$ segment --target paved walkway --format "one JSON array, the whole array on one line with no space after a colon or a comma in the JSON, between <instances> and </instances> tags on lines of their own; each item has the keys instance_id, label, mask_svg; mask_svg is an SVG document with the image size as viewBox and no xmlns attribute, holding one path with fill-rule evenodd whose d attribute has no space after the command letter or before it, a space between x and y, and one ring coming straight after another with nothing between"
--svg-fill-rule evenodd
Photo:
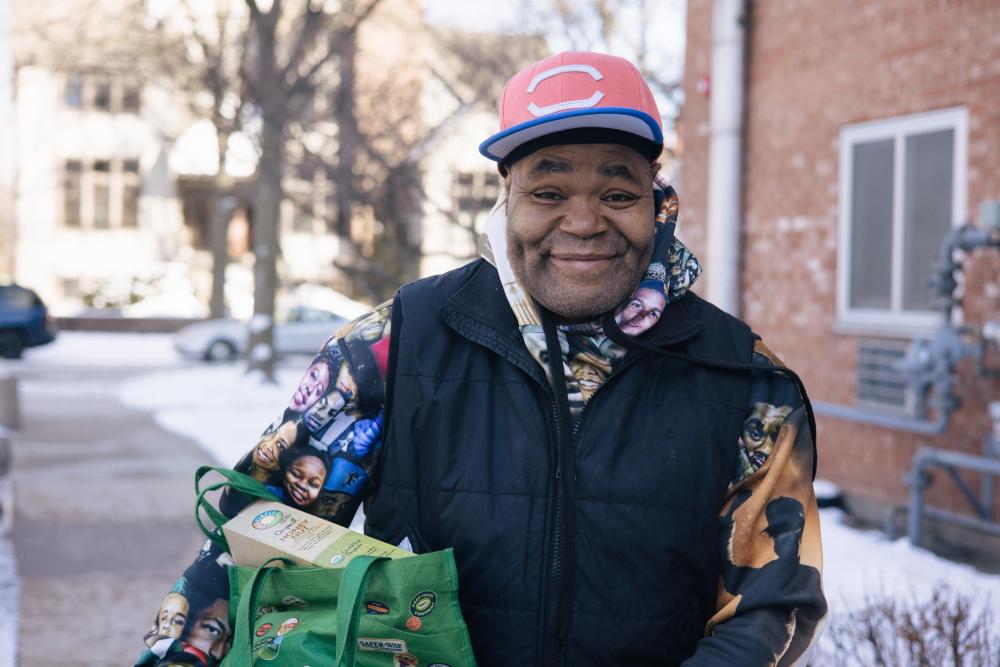
<instances>
[{"instance_id":1,"label":"paved walkway","mask_svg":"<svg viewBox=\"0 0 1000 667\"><path fill-rule=\"evenodd\" d=\"M23 366L19 371L24 424L14 438L15 527L12 534L20 580L20 624L19 651L21 667L42 667L130 665L143 647L141 639L157 610L161 598L197 552L202 540L193 520L193 473L197 466L208 462L208 456L190 441L160 429L149 414L126 408L117 399L117 387L125 378L151 369L109 369Z\"/></svg>"}]
</instances>

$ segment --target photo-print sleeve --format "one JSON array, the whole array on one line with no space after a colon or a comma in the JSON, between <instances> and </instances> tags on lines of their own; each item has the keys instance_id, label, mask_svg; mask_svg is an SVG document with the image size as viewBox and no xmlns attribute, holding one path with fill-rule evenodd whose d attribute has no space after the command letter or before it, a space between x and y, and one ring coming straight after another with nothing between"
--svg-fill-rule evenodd
<instances>
[{"instance_id":1,"label":"photo-print sleeve","mask_svg":"<svg viewBox=\"0 0 1000 667\"><path fill-rule=\"evenodd\" d=\"M390 330L391 301L338 330L316 354L280 416L264 430L257 442L233 468L261 482L286 503L347 527L363 500L375 490L372 477L382 445L382 412ZM227 565L234 564L229 554L208 542L162 601L144 637L145 648L136 664L162 667L179 664L206 667L218 665L231 645L233 627L229 623ZM220 498L220 510L232 518L249 502L240 493L226 491Z\"/></svg>"},{"instance_id":2,"label":"photo-print sleeve","mask_svg":"<svg viewBox=\"0 0 1000 667\"><path fill-rule=\"evenodd\" d=\"M687 667L741 665L749 667L804 665L826 619L827 607L822 585L822 555L818 510L812 484L814 445L802 399L792 381L775 373L759 373L751 394L739 450L739 465L720 515L720 582L716 609L694 656L684 663ZM753 363L763 366L783 364L758 340Z\"/></svg>"}]
</instances>

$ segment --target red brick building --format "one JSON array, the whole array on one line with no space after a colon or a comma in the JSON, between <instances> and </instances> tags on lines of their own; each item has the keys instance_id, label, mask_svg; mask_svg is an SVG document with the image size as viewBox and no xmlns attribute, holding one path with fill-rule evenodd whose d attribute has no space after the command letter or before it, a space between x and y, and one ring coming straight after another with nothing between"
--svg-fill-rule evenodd
<instances>
[{"instance_id":1,"label":"red brick building","mask_svg":"<svg viewBox=\"0 0 1000 667\"><path fill-rule=\"evenodd\" d=\"M738 256L740 265L737 310L785 362L801 374L814 401L894 415L913 415L919 408L908 390L873 391L867 361L874 355L898 355L913 338L932 333L942 317L928 314L930 262L949 227L977 219L982 201L1000 199L1000 3L995 0L760 0L743 6L745 46ZM819 476L835 482L875 519L889 506L908 502L903 477L916 450L927 445L981 454L991 426L987 403L1000 400L1000 381L979 376L968 358L959 365L956 392L963 401L942 435L925 435L833 417L819 417ZM713 13L727 1L688 0L685 99L680 131L684 157L679 182L681 213L678 234L703 260L709 287L715 267L709 245L711 97L720 93L712 79ZM963 321L975 327L1000 318L1000 251L981 248L966 261ZM927 500L937 506L969 512L954 486L937 472ZM974 491L979 488L978 475L965 475ZM1000 364L994 348L991 364Z\"/></svg>"}]
</instances>

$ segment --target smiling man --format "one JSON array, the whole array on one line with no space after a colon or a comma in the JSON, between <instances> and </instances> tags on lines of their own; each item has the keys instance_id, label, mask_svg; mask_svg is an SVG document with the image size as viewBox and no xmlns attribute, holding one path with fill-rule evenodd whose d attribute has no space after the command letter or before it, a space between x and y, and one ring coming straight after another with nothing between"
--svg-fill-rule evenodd
<instances>
[{"instance_id":1,"label":"smiling man","mask_svg":"<svg viewBox=\"0 0 1000 667\"><path fill-rule=\"evenodd\" d=\"M364 501L369 535L422 552L452 547L456 556L462 607L480 666L803 665L827 611L822 591L818 514L811 484L815 468L814 425L804 388L744 323L718 310L690 291L701 271L698 261L674 235L679 205L674 190L658 178L663 129L653 96L636 67L619 57L593 53L561 53L534 64L511 78L500 99L500 131L480 145L481 154L497 162L505 187L486 224L482 258L457 270L405 286L385 305L333 335L316 359L343 358L349 376L337 380L352 399L335 418L305 422L306 403L325 400L334 388L311 367L291 406L268 428L295 425L295 448L316 448L333 461L313 510L346 526ZM209 544L185 574L188 590L225 597L224 557ZM151 665L177 648L167 637L142 659ZM222 505L231 514L243 505L233 494ZM250 453L235 468L250 472L254 462Z\"/></svg>"}]
</instances>

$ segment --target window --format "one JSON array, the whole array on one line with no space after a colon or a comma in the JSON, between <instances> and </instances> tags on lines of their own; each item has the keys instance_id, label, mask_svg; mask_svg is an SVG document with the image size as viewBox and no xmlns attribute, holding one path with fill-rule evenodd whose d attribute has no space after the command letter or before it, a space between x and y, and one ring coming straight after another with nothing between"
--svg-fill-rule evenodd
<instances>
[{"instance_id":1,"label":"window","mask_svg":"<svg viewBox=\"0 0 1000 667\"><path fill-rule=\"evenodd\" d=\"M112 89L111 81L109 79L101 78L94 81L93 90L93 108L98 110L107 111L111 111Z\"/></svg>"},{"instance_id":2,"label":"window","mask_svg":"<svg viewBox=\"0 0 1000 667\"><path fill-rule=\"evenodd\" d=\"M94 161L92 178L93 186L93 215L92 224L95 229L106 229L110 227L110 214L111 210L110 197L110 162L105 160Z\"/></svg>"},{"instance_id":3,"label":"window","mask_svg":"<svg viewBox=\"0 0 1000 667\"><path fill-rule=\"evenodd\" d=\"M967 111L958 108L848 126L840 132L840 201L837 310L839 327L878 331L903 331L917 333L934 328L940 316L934 312L928 283L940 243L953 225L961 223L966 215L965 173L966 169Z\"/></svg>"},{"instance_id":4,"label":"window","mask_svg":"<svg viewBox=\"0 0 1000 667\"><path fill-rule=\"evenodd\" d=\"M64 90L64 104L66 108L93 110L111 112L140 113L142 86L138 81L122 80L117 76L104 73L73 73L66 74Z\"/></svg>"},{"instance_id":5,"label":"window","mask_svg":"<svg viewBox=\"0 0 1000 667\"><path fill-rule=\"evenodd\" d=\"M69 160L64 163L62 179L63 209L63 224L67 227L81 227L81 186L82 162L75 160Z\"/></svg>"},{"instance_id":6,"label":"window","mask_svg":"<svg viewBox=\"0 0 1000 667\"><path fill-rule=\"evenodd\" d=\"M96 229L133 228L138 226L139 202L141 194L141 183L138 160L97 160L90 162L79 160L67 160L63 165L62 188L63 225L67 227Z\"/></svg>"},{"instance_id":7,"label":"window","mask_svg":"<svg viewBox=\"0 0 1000 667\"><path fill-rule=\"evenodd\" d=\"M80 109L83 107L83 78L78 74L69 74L66 80L64 101L67 108Z\"/></svg>"},{"instance_id":8,"label":"window","mask_svg":"<svg viewBox=\"0 0 1000 667\"><path fill-rule=\"evenodd\" d=\"M140 190L139 169L138 160L127 160L123 162L122 177L122 209L121 226L127 228L137 228Z\"/></svg>"},{"instance_id":9,"label":"window","mask_svg":"<svg viewBox=\"0 0 1000 667\"><path fill-rule=\"evenodd\" d=\"M452 196L457 212L466 213L475 216L483 212L490 212L498 197L500 185L499 179L496 173L486 172L459 172L454 175L452 190Z\"/></svg>"},{"instance_id":10,"label":"window","mask_svg":"<svg viewBox=\"0 0 1000 667\"><path fill-rule=\"evenodd\" d=\"M121 102L122 111L130 113L137 113L140 111L141 99L141 93L139 85L134 83L129 83L124 85L122 96L122 104Z\"/></svg>"}]
</instances>

